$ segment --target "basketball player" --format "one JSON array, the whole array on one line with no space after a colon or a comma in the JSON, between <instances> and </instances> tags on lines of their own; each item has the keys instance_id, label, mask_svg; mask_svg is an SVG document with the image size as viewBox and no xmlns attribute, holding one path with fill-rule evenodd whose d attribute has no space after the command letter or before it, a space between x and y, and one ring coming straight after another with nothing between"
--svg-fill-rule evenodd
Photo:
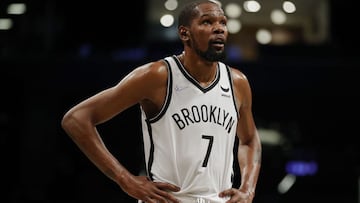
<instances>
[{"instance_id":1,"label":"basketball player","mask_svg":"<svg viewBox=\"0 0 360 203\"><path fill-rule=\"evenodd\" d=\"M169 55L160 60L137 67L116 85L97 94L83 101L72 108L63 116L62 127L84 153L104 174L117 183L126 193L140 202L153 203L161 202L206 203L251 203L253 200L261 163L261 144L253 118L251 88L245 75L237 69L228 66L221 62L225 57L225 45L228 34L226 25L227 19L220 5L213 1L203 1L187 4L179 15L178 34L185 48L180 55ZM147 176L132 174L109 152L96 129L97 125L107 121L128 108L139 103L141 110L143 135ZM233 150L236 135L239 139L237 159L240 167L241 183L239 188L233 188Z\"/></svg>"}]
</instances>

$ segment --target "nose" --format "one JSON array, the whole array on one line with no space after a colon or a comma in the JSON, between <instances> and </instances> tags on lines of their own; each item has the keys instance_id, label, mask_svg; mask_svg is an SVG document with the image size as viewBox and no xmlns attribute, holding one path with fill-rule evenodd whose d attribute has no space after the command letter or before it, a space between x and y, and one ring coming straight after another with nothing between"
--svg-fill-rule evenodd
<instances>
[{"instance_id":1,"label":"nose","mask_svg":"<svg viewBox=\"0 0 360 203\"><path fill-rule=\"evenodd\" d=\"M216 23L214 26L214 31L213 29L214 33L219 34L223 34L227 28L225 27L227 26L221 23Z\"/></svg>"}]
</instances>

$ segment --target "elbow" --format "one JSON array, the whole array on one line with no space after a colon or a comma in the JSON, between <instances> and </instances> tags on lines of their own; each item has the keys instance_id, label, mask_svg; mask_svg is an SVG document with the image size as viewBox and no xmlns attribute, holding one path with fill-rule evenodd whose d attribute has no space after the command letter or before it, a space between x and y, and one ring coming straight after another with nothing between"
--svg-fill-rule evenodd
<instances>
[{"instance_id":1,"label":"elbow","mask_svg":"<svg viewBox=\"0 0 360 203\"><path fill-rule=\"evenodd\" d=\"M85 135L84 131L86 128L86 123L84 123L84 119L82 119L80 114L79 112L70 110L64 115L61 121L61 126L62 128L69 137L76 142L78 142L83 139L83 135Z\"/></svg>"},{"instance_id":2,"label":"elbow","mask_svg":"<svg viewBox=\"0 0 360 203\"><path fill-rule=\"evenodd\" d=\"M70 136L76 133L87 125L86 123L86 119L84 117L83 113L82 113L78 111L71 110L67 112L66 112L61 121L61 126L64 131Z\"/></svg>"},{"instance_id":3,"label":"elbow","mask_svg":"<svg viewBox=\"0 0 360 203\"><path fill-rule=\"evenodd\" d=\"M255 150L259 157L260 155L261 157L262 149L262 145L261 140L257 132L254 137L253 135L253 138L250 144L254 150Z\"/></svg>"},{"instance_id":4,"label":"elbow","mask_svg":"<svg viewBox=\"0 0 360 203\"><path fill-rule=\"evenodd\" d=\"M67 133L68 131L71 127L71 126L75 121L76 119L73 113L69 111L70 112L65 113L65 114L62 119L61 121L61 125L62 129L66 131Z\"/></svg>"},{"instance_id":5,"label":"elbow","mask_svg":"<svg viewBox=\"0 0 360 203\"><path fill-rule=\"evenodd\" d=\"M259 149L260 151L262 149L262 145L260 137L258 133L256 133L256 135L254 139L256 140L254 141Z\"/></svg>"},{"instance_id":6,"label":"elbow","mask_svg":"<svg viewBox=\"0 0 360 203\"><path fill-rule=\"evenodd\" d=\"M260 148L261 150L261 142L259 134L256 132L252 133L254 134L250 134L247 136L241 136L239 137L240 143L238 144L243 145L244 145L254 148L254 147L256 148Z\"/></svg>"},{"instance_id":7,"label":"elbow","mask_svg":"<svg viewBox=\"0 0 360 203\"><path fill-rule=\"evenodd\" d=\"M67 112L64 115L61 121L61 126L62 128L67 134L69 136L73 139L77 139L82 136L87 134L86 132L90 130L91 128L95 126L90 113L86 111L79 109L72 109Z\"/></svg>"}]
</instances>

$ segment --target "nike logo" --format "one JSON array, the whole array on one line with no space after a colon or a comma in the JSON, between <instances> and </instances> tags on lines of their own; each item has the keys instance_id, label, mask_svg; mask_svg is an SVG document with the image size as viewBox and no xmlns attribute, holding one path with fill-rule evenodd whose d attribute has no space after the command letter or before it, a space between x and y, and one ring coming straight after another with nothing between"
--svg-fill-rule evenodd
<instances>
[{"instance_id":1,"label":"nike logo","mask_svg":"<svg viewBox=\"0 0 360 203\"><path fill-rule=\"evenodd\" d=\"M189 87L187 86L175 86L175 90L177 91L181 91Z\"/></svg>"},{"instance_id":2,"label":"nike logo","mask_svg":"<svg viewBox=\"0 0 360 203\"><path fill-rule=\"evenodd\" d=\"M226 88L221 86L220 84L220 86L221 90L225 92L228 92L229 91L229 87Z\"/></svg>"}]
</instances>

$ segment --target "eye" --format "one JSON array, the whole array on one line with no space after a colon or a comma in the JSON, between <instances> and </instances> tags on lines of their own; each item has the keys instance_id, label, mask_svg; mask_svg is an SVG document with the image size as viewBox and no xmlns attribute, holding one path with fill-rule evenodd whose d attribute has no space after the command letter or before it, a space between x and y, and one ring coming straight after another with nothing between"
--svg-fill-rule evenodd
<instances>
[{"instance_id":1,"label":"eye","mask_svg":"<svg viewBox=\"0 0 360 203\"><path fill-rule=\"evenodd\" d=\"M203 19L202 24L209 25L211 24L211 21L209 20L204 20Z\"/></svg>"},{"instance_id":2,"label":"eye","mask_svg":"<svg viewBox=\"0 0 360 203\"><path fill-rule=\"evenodd\" d=\"M227 24L227 19L225 18L221 20L220 21L221 24L226 26Z\"/></svg>"}]
</instances>

